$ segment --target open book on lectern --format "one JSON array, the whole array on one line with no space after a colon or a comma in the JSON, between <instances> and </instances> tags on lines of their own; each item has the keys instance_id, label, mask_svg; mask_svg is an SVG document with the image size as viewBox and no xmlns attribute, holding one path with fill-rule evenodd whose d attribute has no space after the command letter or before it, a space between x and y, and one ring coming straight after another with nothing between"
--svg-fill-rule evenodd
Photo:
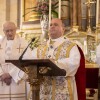
<instances>
[{"instance_id":1,"label":"open book on lectern","mask_svg":"<svg viewBox=\"0 0 100 100\"><path fill-rule=\"evenodd\" d=\"M29 67L32 66L30 67L35 66L37 67L37 73L42 75L45 76L65 76L66 75L66 71L64 69L60 69L52 60L48 59L35 59L29 60L30 59L26 60L7 60L5 61L13 64L22 70L24 67Z\"/></svg>"}]
</instances>

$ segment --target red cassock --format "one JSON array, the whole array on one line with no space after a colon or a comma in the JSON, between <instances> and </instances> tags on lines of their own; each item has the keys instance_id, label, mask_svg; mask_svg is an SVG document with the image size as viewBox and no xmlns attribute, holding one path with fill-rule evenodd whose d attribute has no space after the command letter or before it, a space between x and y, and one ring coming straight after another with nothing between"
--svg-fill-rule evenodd
<instances>
[{"instance_id":1,"label":"red cassock","mask_svg":"<svg viewBox=\"0 0 100 100\"><path fill-rule=\"evenodd\" d=\"M80 61L80 65L77 72L75 76L77 88L78 98L78 100L86 100L86 89L85 91L86 87L86 76L85 63L85 58L83 52L80 47L78 47L81 57Z\"/></svg>"}]
</instances>

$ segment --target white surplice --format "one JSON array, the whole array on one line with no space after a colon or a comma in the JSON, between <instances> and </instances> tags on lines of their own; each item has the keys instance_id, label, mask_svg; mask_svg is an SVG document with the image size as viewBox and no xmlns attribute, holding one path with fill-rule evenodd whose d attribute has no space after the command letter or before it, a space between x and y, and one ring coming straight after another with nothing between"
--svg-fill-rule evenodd
<instances>
[{"instance_id":1,"label":"white surplice","mask_svg":"<svg viewBox=\"0 0 100 100\"><path fill-rule=\"evenodd\" d=\"M69 52L66 51L70 48L71 43L72 44L74 44L70 42L70 40L64 37L61 37L57 39L53 39L51 40L51 39L46 43L44 43L39 47L33 50L33 57L36 58L41 58L54 59L55 63L59 68L64 69L65 69L66 73L66 76L50 77L44 77L45 79L43 83L41 84L40 91L40 100L78 100L77 95L76 84L75 79L75 75L80 64L80 55L79 51L77 47L77 45L72 46L72 47ZM52 41L54 41L54 43L52 44L49 42ZM70 93L70 89L72 90L72 94ZM67 80L70 80L70 88L69 85L69 81ZM70 56L66 56L67 54L68 53L69 53L68 55ZM54 84L55 82L55 86Z\"/></svg>"},{"instance_id":2,"label":"white surplice","mask_svg":"<svg viewBox=\"0 0 100 100\"><path fill-rule=\"evenodd\" d=\"M26 100L27 96L26 93L27 95L27 84L28 86L27 82L26 82L23 80L22 80L25 74L24 72L19 69L19 68L14 65L10 63L5 63L5 60L8 60L19 59L20 56L25 48L27 47L28 43L22 38L17 35L16 36L14 40L10 40L8 41L5 36L4 38L3 38L0 43L0 75L2 75L4 73L9 73L12 77L12 82L10 86L7 86L3 81L3 84L0 80L0 100ZM25 54L24 57L26 59L30 59L31 57L31 51L32 50L28 49Z\"/></svg>"}]
</instances>

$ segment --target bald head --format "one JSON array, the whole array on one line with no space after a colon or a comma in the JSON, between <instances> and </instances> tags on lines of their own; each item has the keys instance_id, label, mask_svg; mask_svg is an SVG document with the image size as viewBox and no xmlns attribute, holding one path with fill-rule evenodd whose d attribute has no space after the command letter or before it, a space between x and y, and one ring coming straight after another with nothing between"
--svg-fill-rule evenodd
<instances>
[{"instance_id":1,"label":"bald head","mask_svg":"<svg viewBox=\"0 0 100 100\"><path fill-rule=\"evenodd\" d=\"M65 29L64 24L61 22L63 21L57 18L55 18L51 20L50 29L49 36L53 39L59 38L59 37L63 36Z\"/></svg>"},{"instance_id":2,"label":"bald head","mask_svg":"<svg viewBox=\"0 0 100 100\"><path fill-rule=\"evenodd\" d=\"M12 22L5 22L3 25L3 30L8 40L13 40L15 36L16 32L16 25Z\"/></svg>"},{"instance_id":3,"label":"bald head","mask_svg":"<svg viewBox=\"0 0 100 100\"><path fill-rule=\"evenodd\" d=\"M3 24L3 28L10 27L10 26L15 27L17 26L12 22L8 21Z\"/></svg>"},{"instance_id":4,"label":"bald head","mask_svg":"<svg viewBox=\"0 0 100 100\"><path fill-rule=\"evenodd\" d=\"M53 18L51 21L53 24L53 22L57 22L61 24L62 26L63 24L63 23L61 19L57 18Z\"/></svg>"}]
</instances>

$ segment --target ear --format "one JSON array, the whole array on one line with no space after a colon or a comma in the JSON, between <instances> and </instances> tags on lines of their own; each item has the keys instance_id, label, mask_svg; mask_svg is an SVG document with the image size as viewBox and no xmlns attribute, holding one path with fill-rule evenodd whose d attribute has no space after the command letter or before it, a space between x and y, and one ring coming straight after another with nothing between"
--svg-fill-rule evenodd
<instances>
[{"instance_id":1,"label":"ear","mask_svg":"<svg viewBox=\"0 0 100 100\"><path fill-rule=\"evenodd\" d=\"M63 31L65 31L65 26L63 22L62 25Z\"/></svg>"},{"instance_id":2,"label":"ear","mask_svg":"<svg viewBox=\"0 0 100 100\"><path fill-rule=\"evenodd\" d=\"M63 27L63 31L65 32L65 27Z\"/></svg>"}]
</instances>

